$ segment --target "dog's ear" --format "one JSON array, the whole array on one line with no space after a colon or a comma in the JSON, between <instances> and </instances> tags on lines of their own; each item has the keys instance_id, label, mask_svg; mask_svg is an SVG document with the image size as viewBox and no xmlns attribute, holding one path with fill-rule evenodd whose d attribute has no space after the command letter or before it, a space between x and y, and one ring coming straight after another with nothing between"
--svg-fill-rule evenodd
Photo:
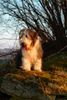
<instances>
[{"instance_id":1,"label":"dog's ear","mask_svg":"<svg viewBox=\"0 0 67 100\"><path fill-rule=\"evenodd\" d=\"M33 38L32 45L34 46L38 37L38 33L36 32L33 33Z\"/></svg>"},{"instance_id":2,"label":"dog's ear","mask_svg":"<svg viewBox=\"0 0 67 100\"><path fill-rule=\"evenodd\" d=\"M23 30L20 30L19 35L20 40L21 39L24 33L25 29L21 29Z\"/></svg>"},{"instance_id":3,"label":"dog's ear","mask_svg":"<svg viewBox=\"0 0 67 100\"><path fill-rule=\"evenodd\" d=\"M32 40L31 46L32 45L33 47L37 39L38 35L38 33L37 32L33 30L29 30L29 34Z\"/></svg>"}]
</instances>

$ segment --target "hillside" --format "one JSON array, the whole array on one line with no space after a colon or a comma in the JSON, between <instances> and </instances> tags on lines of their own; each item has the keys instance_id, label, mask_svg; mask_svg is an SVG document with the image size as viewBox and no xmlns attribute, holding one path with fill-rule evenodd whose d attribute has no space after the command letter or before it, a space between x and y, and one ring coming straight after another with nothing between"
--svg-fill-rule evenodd
<instances>
[{"instance_id":1,"label":"hillside","mask_svg":"<svg viewBox=\"0 0 67 100\"><path fill-rule=\"evenodd\" d=\"M67 52L62 52L64 53L61 53L57 55L50 57L47 58L43 60L43 72L32 71L28 72L23 71L17 68L16 68L14 59L12 62L8 62L0 65L0 91L1 93L0 98L1 96L6 94L8 96L4 96L6 99L7 97L10 98L5 100L31 100L31 99L34 100L59 100L59 98L63 98L60 100L67 100Z\"/></svg>"}]
</instances>

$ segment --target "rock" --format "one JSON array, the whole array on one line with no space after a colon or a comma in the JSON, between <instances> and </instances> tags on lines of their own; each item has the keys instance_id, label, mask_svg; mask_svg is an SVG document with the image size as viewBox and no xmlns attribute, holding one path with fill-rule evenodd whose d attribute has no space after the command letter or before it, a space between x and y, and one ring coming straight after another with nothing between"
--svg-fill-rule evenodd
<instances>
[{"instance_id":1,"label":"rock","mask_svg":"<svg viewBox=\"0 0 67 100\"><path fill-rule=\"evenodd\" d=\"M0 76L2 76L10 72L15 72L17 69L15 65L11 65L8 63L6 64L4 64L0 65Z\"/></svg>"},{"instance_id":2,"label":"rock","mask_svg":"<svg viewBox=\"0 0 67 100\"><path fill-rule=\"evenodd\" d=\"M65 72L56 71L52 72L46 71L42 72L32 71L27 72L19 70L18 70L15 72L9 73L4 76L1 81L0 91L3 93L5 93L13 97L13 98L18 97L23 98L27 98L24 100L29 100L27 99L31 100L29 99L35 100L35 99L32 98L36 98L36 100L50 100L55 100L55 96L58 94L59 95L64 95L62 94L66 95L67 93L67 73ZM14 100L18 100L20 99L16 99ZM21 98L20 100L22 100Z\"/></svg>"},{"instance_id":3,"label":"rock","mask_svg":"<svg viewBox=\"0 0 67 100\"><path fill-rule=\"evenodd\" d=\"M26 73L26 77L25 74L22 73L22 71L20 75L20 73L18 74L16 73L12 74L10 73L6 75L5 76L3 79L1 86L1 92L4 93L8 94L8 95L12 96L16 97L15 96L29 99L31 98L33 98L31 99L36 98L36 100L49 100L49 97L44 94L40 86L39 85L39 79L33 75L29 76L31 75L27 75L28 74L30 73Z\"/></svg>"}]
</instances>

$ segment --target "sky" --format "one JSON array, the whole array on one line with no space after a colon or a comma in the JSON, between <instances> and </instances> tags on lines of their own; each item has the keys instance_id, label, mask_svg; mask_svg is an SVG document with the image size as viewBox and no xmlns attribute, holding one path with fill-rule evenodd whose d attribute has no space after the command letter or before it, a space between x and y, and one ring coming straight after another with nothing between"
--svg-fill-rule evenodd
<instances>
[{"instance_id":1,"label":"sky","mask_svg":"<svg viewBox=\"0 0 67 100\"><path fill-rule=\"evenodd\" d=\"M14 18L12 17L7 14L3 15L1 14L3 9L2 8L0 4L0 49L9 48L20 48L19 41L19 31L23 28L22 25L25 25L21 23L23 22L19 22ZM20 0L16 0L18 1ZM0 0L0 1L1 1L2 0Z\"/></svg>"},{"instance_id":2,"label":"sky","mask_svg":"<svg viewBox=\"0 0 67 100\"><path fill-rule=\"evenodd\" d=\"M20 47L19 42L18 38L19 40L18 36L19 38L19 32L22 28L20 24L19 26L18 20L17 22L16 19L13 18L7 14L3 15L2 14L3 9L2 8L0 4L0 49L9 48L19 48ZM1 3L1 0L0 1Z\"/></svg>"},{"instance_id":3,"label":"sky","mask_svg":"<svg viewBox=\"0 0 67 100\"><path fill-rule=\"evenodd\" d=\"M19 48L20 47L19 44L19 40L18 39L19 35L18 35L21 28L20 26L19 28L19 23L16 21L14 21L16 20L11 17L8 16L10 15L5 15L1 17L0 18L0 49L9 48ZM10 20L9 21L9 19L10 19Z\"/></svg>"}]
</instances>

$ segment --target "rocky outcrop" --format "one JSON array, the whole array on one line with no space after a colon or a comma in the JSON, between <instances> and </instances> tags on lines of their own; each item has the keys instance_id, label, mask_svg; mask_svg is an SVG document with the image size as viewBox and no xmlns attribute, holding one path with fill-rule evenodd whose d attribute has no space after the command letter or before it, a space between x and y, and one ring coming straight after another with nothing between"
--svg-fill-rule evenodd
<instances>
[{"instance_id":1,"label":"rocky outcrop","mask_svg":"<svg viewBox=\"0 0 67 100\"><path fill-rule=\"evenodd\" d=\"M39 80L37 76L36 78L35 75L34 75L30 72L25 72L17 71L19 72L12 74L14 73L10 73L4 76L1 86L1 92L4 93L5 93L11 96L16 96L29 99L37 98L37 100L49 100L48 96L44 95L44 94L39 84Z\"/></svg>"},{"instance_id":2,"label":"rocky outcrop","mask_svg":"<svg viewBox=\"0 0 67 100\"><path fill-rule=\"evenodd\" d=\"M67 93L67 73L63 72L56 71L54 72L46 72L48 71L42 72L36 72L34 71L28 72L17 70L16 71L16 72L6 74L3 78L1 84L0 91L3 93L5 93L13 97L17 97L16 96L18 97L25 98L25 100L27 99L28 100L28 99L31 100L29 99L35 100L34 98L36 98L36 100L46 100L50 100L51 97L51 100L54 100L56 95L59 94L61 95L62 94L66 95Z\"/></svg>"}]
</instances>

